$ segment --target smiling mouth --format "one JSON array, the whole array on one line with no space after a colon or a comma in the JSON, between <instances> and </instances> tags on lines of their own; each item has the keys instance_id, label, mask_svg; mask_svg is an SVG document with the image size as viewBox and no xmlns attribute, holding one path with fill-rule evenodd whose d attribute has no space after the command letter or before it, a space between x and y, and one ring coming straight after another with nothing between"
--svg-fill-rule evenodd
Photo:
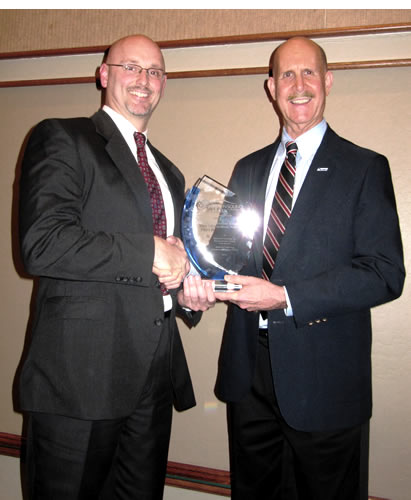
<instances>
[{"instance_id":1,"label":"smiling mouth","mask_svg":"<svg viewBox=\"0 0 411 500\"><path fill-rule=\"evenodd\" d=\"M139 98L147 98L150 96L150 92L139 89L131 88L133 89L128 89L128 90L130 94Z\"/></svg>"},{"instance_id":2,"label":"smiling mouth","mask_svg":"<svg viewBox=\"0 0 411 500\"><path fill-rule=\"evenodd\" d=\"M310 102L314 96L311 94L305 94L300 96L296 96L294 95L289 97L288 100L290 102L293 104L300 105L306 104Z\"/></svg>"}]
</instances>

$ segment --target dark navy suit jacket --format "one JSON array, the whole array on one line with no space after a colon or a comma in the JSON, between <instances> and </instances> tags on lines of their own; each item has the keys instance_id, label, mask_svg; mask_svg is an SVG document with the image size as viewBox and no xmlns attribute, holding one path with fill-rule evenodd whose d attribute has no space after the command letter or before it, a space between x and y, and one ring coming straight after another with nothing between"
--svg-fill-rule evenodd
<instances>
[{"instance_id":1,"label":"dark navy suit jacket","mask_svg":"<svg viewBox=\"0 0 411 500\"><path fill-rule=\"evenodd\" d=\"M324 431L350 427L364 422L371 417L372 404L371 381L371 325L370 308L394 299L401 294L405 275L399 223L388 161L381 155L348 142L328 128L311 165L295 205L280 247L271 281L286 286L294 316L286 317L282 309L268 312L269 345L274 386L282 415L291 427L304 431ZM255 364L259 323L258 314L230 305L220 354L216 393L223 401L238 401L247 393L252 382ZM263 217L265 192L269 171L279 144L278 141L240 160L233 173L229 186L243 201L253 204ZM241 274L261 277L263 238L261 227L253 244L252 256Z\"/></svg>"}]
</instances>

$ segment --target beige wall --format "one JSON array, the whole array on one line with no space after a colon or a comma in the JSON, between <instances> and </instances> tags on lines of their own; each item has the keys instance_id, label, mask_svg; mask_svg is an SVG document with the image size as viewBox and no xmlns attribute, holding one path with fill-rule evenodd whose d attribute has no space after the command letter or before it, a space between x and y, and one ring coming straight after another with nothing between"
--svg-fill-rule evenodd
<instances>
[{"instance_id":1,"label":"beige wall","mask_svg":"<svg viewBox=\"0 0 411 500\"><path fill-rule=\"evenodd\" d=\"M272 141L278 131L278 122L263 92L263 76L177 80L169 81L165 98L153 118L150 130L151 139L183 170L189 185L200 175L206 173L226 183L233 165L239 157ZM18 276L12 260L10 232L12 193L17 158L25 134L34 123L45 116L72 116L92 113L98 106L100 97L92 85L72 86L6 89L0 90L0 105L4 117L0 139L2 154L0 174L1 203L0 224L4 236L0 241L0 262L3 285L0 290L1 328L0 402L1 406L0 428L1 432L20 433L21 417L12 410L10 388L23 345L30 301L31 281ZM395 302L378 308L373 312L374 332L374 385L375 407L372 425L371 464L371 492L376 495L405 500L411 487L409 473L411 462L411 403L408 397L410 380L411 350L409 337L410 311L410 289L407 283L403 296ZM411 126L408 83L411 77L411 68L336 72L334 88L329 99L326 116L336 131L361 144L386 154L390 160L397 197L408 266L410 262L411 236L411 175L409 167ZM216 401L213 392L217 358L225 312L224 305L219 305L209 312L197 328L188 332L183 326L183 338L192 371L198 402L196 409L175 416L170 460L224 469L228 468L224 405Z\"/></svg>"},{"instance_id":2,"label":"beige wall","mask_svg":"<svg viewBox=\"0 0 411 500\"><path fill-rule=\"evenodd\" d=\"M150 139L182 169L188 186L205 173L227 183L234 163L242 156L273 141L278 131L278 121L263 91L264 76L242 76L236 77L204 78L168 81L165 96L150 124ZM29 312L32 281L19 275L19 261L13 241L16 236L13 207L14 185L19 154L25 135L34 124L44 117L89 115L99 107L100 97L94 85L71 85L0 89L0 107L2 114L0 141L0 229L3 236L0 240L0 269L3 285L0 289L0 432L20 434L21 430L21 416L13 411L11 386L23 348ZM411 67L335 71L335 83L328 101L326 117L336 131L351 140L385 154L390 160L405 248L406 266L410 267L411 243L411 173L409 168L411 127L410 89ZM411 487L411 402L409 396L411 345L409 332L411 289L407 281L403 296L394 302L373 310L374 340L373 352L374 410L371 433L370 493L395 500L408 500ZM216 468L227 469L228 463L224 405L216 400L213 393L217 359L226 307L220 304L207 314L198 327L189 331L182 325L183 338L199 403L195 409L175 415L170 453L170 460Z\"/></svg>"},{"instance_id":3,"label":"beige wall","mask_svg":"<svg viewBox=\"0 0 411 500\"><path fill-rule=\"evenodd\" d=\"M223 10L215 9L158 9L110 10L106 9L80 10L37 10L0 10L0 52L9 52L60 48L108 45L114 40L122 36L139 32L144 33L158 41L237 35L331 28L360 26L411 22L411 10L402 9L362 9L354 10L332 9L279 9L227 9Z\"/></svg>"}]
</instances>

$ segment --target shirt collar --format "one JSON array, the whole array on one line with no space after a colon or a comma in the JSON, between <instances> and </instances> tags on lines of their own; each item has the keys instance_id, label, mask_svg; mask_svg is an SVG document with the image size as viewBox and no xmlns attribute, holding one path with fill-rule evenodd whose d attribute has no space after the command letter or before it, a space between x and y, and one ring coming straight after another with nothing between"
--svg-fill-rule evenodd
<instances>
[{"instance_id":1,"label":"shirt collar","mask_svg":"<svg viewBox=\"0 0 411 500\"><path fill-rule=\"evenodd\" d=\"M285 146L287 142L292 141L297 143L298 150L298 154L303 158L312 157L315 153L320 145L328 126L324 118L323 120L314 127L295 139L295 140L291 138L283 127L281 141L281 145L284 155L286 150Z\"/></svg>"},{"instance_id":2,"label":"shirt collar","mask_svg":"<svg viewBox=\"0 0 411 500\"><path fill-rule=\"evenodd\" d=\"M102 109L110 116L124 137L132 137L137 130L131 122L124 117L124 116L117 112L107 105L104 105ZM147 140L147 130L143 132Z\"/></svg>"}]
</instances>

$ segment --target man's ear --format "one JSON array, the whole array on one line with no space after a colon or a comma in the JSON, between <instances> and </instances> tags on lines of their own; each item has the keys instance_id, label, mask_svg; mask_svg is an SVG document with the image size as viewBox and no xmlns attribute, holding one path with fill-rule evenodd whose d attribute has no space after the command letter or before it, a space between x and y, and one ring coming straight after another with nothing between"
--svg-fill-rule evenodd
<instances>
[{"instance_id":1,"label":"man's ear","mask_svg":"<svg viewBox=\"0 0 411 500\"><path fill-rule=\"evenodd\" d=\"M331 71L327 71L325 75L325 85L326 95L328 96L330 92L331 88L333 84L333 74Z\"/></svg>"},{"instance_id":2,"label":"man's ear","mask_svg":"<svg viewBox=\"0 0 411 500\"><path fill-rule=\"evenodd\" d=\"M101 87L106 88L107 88L108 74L108 66L104 63L103 62L99 69L100 81Z\"/></svg>"},{"instance_id":3,"label":"man's ear","mask_svg":"<svg viewBox=\"0 0 411 500\"><path fill-rule=\"evenodd\" d=\"M161 97L163 96L165 87L166 87L167 79L167 75L164 75L162 83L161 92Z\"/></svg>"},{"instance_id":4,"label":"man's ear","mask_svg":"<svg viewBox=\"0 0 411 500\"><path fill-rule=\"evenodd\" d=\"M272 76L268 78L267 82L267 86L271 96L273 99L274 101L275 99L275 88L276 88L274 79Z\"/></svg>"}]
</instances>

